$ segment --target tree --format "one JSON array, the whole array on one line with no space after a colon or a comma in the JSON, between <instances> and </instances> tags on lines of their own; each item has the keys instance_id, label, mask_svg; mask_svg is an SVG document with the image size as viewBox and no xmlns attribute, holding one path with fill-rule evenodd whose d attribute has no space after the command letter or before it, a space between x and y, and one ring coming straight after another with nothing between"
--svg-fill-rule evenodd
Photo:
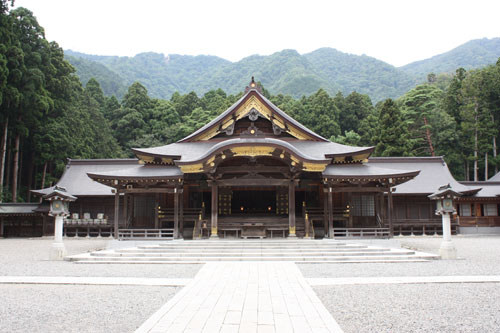
<instances>
[{"instance_id":1,"label":"tree","mask_svg":"<svg viewBox=\"0 0 500 333\"><path fill-rule=\"evenodd\" d=\"M428 84L424 84L416 87L408 92L398 100L403 115L408 127L410 137L415 141L415 154L420 155L428 155L435 156L435 150L432 137L432 128L429 122L429 118L433 113L437 112L438 106L442 98L443 92L437 88Z\"/></svg>"},{"instance_id":2,"label":"tree","mask_svg":"<svg viewBox=\"0 0 500 333\"><path fill-rule=\"evenodd\" d=\"M378 143L376 147L376 154L379 156L407 156L411 155L411 143L406 136L407 130L405 124L402 120L402 115L396 103L391 99L387 99L381 106L379 118L379 127Z\"/></svg>"},{"instance_id":3,"label":"tree","mask_svg":"<svg viewBox=\"0 0 500 333\"><path fill-rule=\"evenodd\" d=\"M344 101L341 108L339 105L340 113L339 118L342 134L351 131L358 132L359 128L360 122L368 116L373 110L373 106L370 99L368 95L363 95L356 92L353 92L344 99Z\"/></svg>"}]
</instances>

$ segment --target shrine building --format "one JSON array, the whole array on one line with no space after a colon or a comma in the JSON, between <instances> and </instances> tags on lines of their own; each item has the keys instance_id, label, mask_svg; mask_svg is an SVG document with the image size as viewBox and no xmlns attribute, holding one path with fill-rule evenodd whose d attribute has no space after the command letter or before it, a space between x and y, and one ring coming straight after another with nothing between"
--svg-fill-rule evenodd
<instances>
[{"instance_id":1,"label":"shrine building","mask_svg":"<svg viewBox=\"0 0 500 333\"><path fill-rule=\"evenodd\" d=\"M459 183L453 178L442 157L370 157L375 147L355 147L332 142L311 131L289 116L264 97L257 84L252 80L242 97L227 110L198 130L177 142L159 147L133 149L135 159L69 160L66 170L57 185L78 199L70 204L70 215L65 222L64 229L67 236L98 236L111 235L117 238L180 238L235 237L239 238L300 237L310 238L337 237L390 237L396 234L436 234L441 232L441 218L434 214L435 204L426 197L443 185L449 184L463 195L453 227L454 232L461 230L460 219L465 217L464 228L481 226L479 217L489 217L487 227L500 228L500 182ZM52 224L44 216L38 227L42 234L51 234ZM5 228L13 225L4 217L1 232L5 237ZM39 216L43 215L43 204L36 207ZM33 191L38 194L47 193L51 188Z\"/></svg>"}]
</instances>

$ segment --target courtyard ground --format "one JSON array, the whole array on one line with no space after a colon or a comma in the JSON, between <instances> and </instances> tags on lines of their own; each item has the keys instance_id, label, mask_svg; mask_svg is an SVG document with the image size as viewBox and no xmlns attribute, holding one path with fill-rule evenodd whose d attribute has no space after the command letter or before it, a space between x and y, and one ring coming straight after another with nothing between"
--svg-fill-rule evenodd
<instances>
[{"instance_id":1,"label":"courtyard ground","mask_svg":"<svg viewBox=\"0 0 500 333\"><path fill-rule=\"evenodd\" d=\"M500 326L500 283L404 283L390 284L383 278L394 277L500 276L500 236L456 236L452 237L461 259L448 261L442 260L420 263L304 264L297 265L306 279L374 278L378 278L377 283L337 285L314 285L313 289L343 330L349 332L496 332ZM2 283L0 289L0 332L132 332L175 295L182 287L133 285L29 284L8 284ZM48 261L51 238L36 239L0 239L0 276L93 277L154 278L193 278L203 265L177 264L148 265L144 264L76 264L69 262ZM64 239L69 255L105 248L109 241L105 239ZM438 254L441 239L433 237L395 238L405 247Z\"/></svg>"},{"instance_id":2,"label":"courtyard ground","mask_svg":"<svg viewBox=\"0 0 500 333\"><path fill-rule=\"evenodd\" d=\"M385 277L480 276L500 276L500 236L454 236L453 241L457 249L460 260L438 260L421 263L321 264L299 264L298 266L305 278L329 278L378 277L380 283L370 284L313 286L315 292L345 332L498 332L500 327L500 283L442 283L396 284L384 283ZM435 237L396 237L403 247L438 254L441 238Z\"/></svg>"}]
</instances>

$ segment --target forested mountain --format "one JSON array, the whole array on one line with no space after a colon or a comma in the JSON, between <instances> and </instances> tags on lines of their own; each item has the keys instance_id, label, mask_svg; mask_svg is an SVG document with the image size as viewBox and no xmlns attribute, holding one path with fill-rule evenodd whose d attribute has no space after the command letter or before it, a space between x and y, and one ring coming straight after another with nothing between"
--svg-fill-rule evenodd
<instances>
[{"instance_id":1,"label":"forested mountain","mask_svg":"<svg viewBox=\"0 0 500 333\"><path fill-rule=\"evenodd\" d=\"M339 91L346 94L356 91L360 93L369 95L374 101L378 101L382 99L399 97L418 82L411 76L384 62L365 55L359 56L344 53L331 48L322 48L303 56L320 71L333 87L327 90L332 93Z\"/></svg>"},{"instance_id":2,"label":"forested mountain","mask_svg":"<svg viewBox=\"0 0 500 333\"><path fill-rule=\"evenodd\" d=\"M425 82L429 73L438 74L444 72L450 74L460 67L467 69L481 67L495 62L500 55L500 38L489 39L473 40L446 53L397 68L384 62L365 55L360 56L344 53L331 48L324 48L302 55L293 50L284 50L268 56L253 55L234 63L215 56L205 56L165 55L154 53L144 53L131 57L103 56L89 55L68 50L65 53L68 61L74 65L83 84L91 77L95 77L101 84L106 95L114 95L119 98L123 97L125 87L137 81L144 85L153 97L162 98L170 98L174 92L187 93L193 91L200 96L214 87L219 87L229 93L237 93L239 88L247 82L249 77L254 76L273 94L287 94L296 98L309 95L321 88L331 94L339 93L348 94L354 91L369 95L373 101L399 97L417 84Z\"/></svg>"},{"instance_id":3,"label":"forested mountain","mask_svg":"<svg viewBox=\"0 0 500 333\"><path fill-rule=\"evenodd\" d=\"M429 75L426 83L411 87L395 99L371 99L362 88L381 93L385 90L374 90L378 82L396 95L397 84L408 84L412 81L392 67L369 57L355 57L330 49L322 49L302 56L290 49L268 56L251 56L235 64L216 57L165 56L152 53L142 54L132 58L90 56L74 54L67 58L87 71L89 79L84 88L57 42L48 42L33 13L23 8L9 10L8 0L0 0L0 199L6 201L30 201L30 189L49 186L60 177L68 158L110 158L132 156L130 148L159 146L177 141L204 125L238 100L252 75L261 80L264 95L285 112L316 133L335 142L359 146L376 146L374 156L426 156L443 155L456 179L486 179L498 171L500 164L497 143L500 132L500 59L481 69L469 70L458 68L450 75ZM116 95L106 96L102 89L115 90ZM359 91L342 93L345 85ZM130 82L133 73L140 82ZM304 97L292 94L302 89ZM356 77L363 78L359 83L351 83ZM169 98L156 98L160 93Z\"/></svg>"},{"instance_id":4,"label":"forested mountain","mask_svg":"<svg viewBox=\"0 0 500 333\"><path fill-rule=\"evenodd\" d=\"M88 55L69 50L65 51L68 61L75 66L83 84L93 75L98 81L108 82L112 76L122 76L128 86L137 81L144 85L153 97L168 98L175 92L186 93L192 91L202 95L214 87L219 87L229 93L237 93L239 88L247 83L249 77L254 76L273 94L280 93L290 95L296 98L309 95L321 88L333 95L339 91L345 94L355 91L366 94L376 101L386 98L399 96L416 84L413 77L388 64L371 57L348 54L329 48L323 48L302 56L296 50L284 50L268 56L252 55L234 63L214 56L205 56L165 55L154 53L144 53L131 57L102 56ZM104 92L108 95L124 96L121 90L109 90L103 85ZM102 66L106 67L109 71L102 71Z\"/></svg>"},{"instance_id":5,"label":"forested mountain","mask_svg":"<svg viewBox=\"0 0 500 333\"><path fill-rule=\"evenodd\" d=\"M425 80L428 73L453 73L458 68L470 69L482 67L491 63L495 63L500 56L500 38L494 38L490 39L484 38L482 39L472 40L453 49L445 53L423 60L408 64L398 68L408 74L414 76L420 80Z\"/></svg>"}]
</instances>

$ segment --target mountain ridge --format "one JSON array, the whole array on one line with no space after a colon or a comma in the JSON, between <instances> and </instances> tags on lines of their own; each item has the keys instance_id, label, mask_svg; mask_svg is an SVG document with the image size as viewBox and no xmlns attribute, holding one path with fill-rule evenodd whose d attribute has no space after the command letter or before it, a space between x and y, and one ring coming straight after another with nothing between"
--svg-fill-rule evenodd
<instances>
[{"instance_id":1,"label":"mountain ridge","mask_svg":"<svg viewBox=\"0 0 500 333\"><path fill-rule=\"evenodd\" d=\"M265 56L254 54L235 62L211 55L187 55L144 52L131 57L91 55L70 50L65 51L66 58L74 65L83 85L93 76L102 84L104 93L122 98L128 86L137 81L145 86L152 97L167 99L175 92L186 93L193 91L201 95L212 89L220 88L231 94L237 94L248 82L249 77L254 76L273 94L287 94L296 98L313 93L321 88L331 94L356 92L369 95L374 102L388 98L397 98L419 83L425 82L427 74L431 72L438 74L442 72L453 73L458 67L473 68L484 66L496 62L496 58L500 57L500 38L488 39L484 38L467 42L445 53L398 67L392 65L364 54L360 56L325 47L308 53L300 54L295 50L287 49Z\"/></svg>"}]
</instances>

